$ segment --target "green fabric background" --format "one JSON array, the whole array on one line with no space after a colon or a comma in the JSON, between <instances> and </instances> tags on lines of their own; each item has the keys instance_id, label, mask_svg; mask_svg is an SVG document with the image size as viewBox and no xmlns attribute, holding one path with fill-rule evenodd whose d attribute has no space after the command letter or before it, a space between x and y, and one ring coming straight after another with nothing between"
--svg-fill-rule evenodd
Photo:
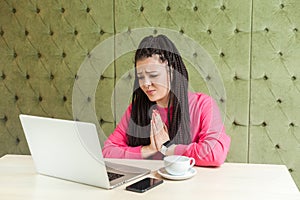
<instances>
[{"instance_id":1,"label":"green fabric background","mask_svg":"<svg viewBox=\"0 0 300 200\"><path fill-rule=\"evenodd\" d=\"M133 78L132 70L133 64L133 51L142 35L137 34L137 28L145 29L145 33L159 34L163 28L179 37L174 42L179 44L188 37L205 50L199 53L194 45L180 46L179 51L185 51L185 59L191 79L190 84L191 89L211 94L220 106L227 132L233 138L227 161L231 162L285 164L296 182L300 186L300 86L299 82L300 72L300 42L299 38L300 20L300 1L292 0L281 1L273 0L192 0L188 1L174 0L165 1L129 0L103 0L99 1L85 0L47 0L43 1L33 0L2 0L0 6L0 156L10 153L17 154L30 154L18 117L20 113L59 118L96 122L102 144L112 131L129 102ZM95 90L89 90L88 83L95 84ZM106 64L105 70L101 71L96 67ZM83 78L85 74L92 75L86 79ZM102 51L96 51L100 44ZM200 65L200 72L196 71Z\"/></svg>"}]
</instances>

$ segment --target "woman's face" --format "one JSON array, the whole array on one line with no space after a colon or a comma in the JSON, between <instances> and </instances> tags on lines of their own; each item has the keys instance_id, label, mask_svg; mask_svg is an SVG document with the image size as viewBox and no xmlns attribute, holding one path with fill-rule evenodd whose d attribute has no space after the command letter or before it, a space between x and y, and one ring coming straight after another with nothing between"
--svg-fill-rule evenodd
<instances>
[{"instance_id":1,"label":"woman's face","mask_svg":"<svg viewBox=\"0 0 300 200\"><path fill-rule=\"evenodd\" d=\"M137 61L136 66L137 73L137 77L139 81L139 85L142 90L146 94L150 101L155 102L161 107L167 107L168 103L170 87L170 85L168 63L167 61L163 62L160 60L159 55L156 55L156 54L151 57L146 58Z\"/></svg>"}]
</instances>

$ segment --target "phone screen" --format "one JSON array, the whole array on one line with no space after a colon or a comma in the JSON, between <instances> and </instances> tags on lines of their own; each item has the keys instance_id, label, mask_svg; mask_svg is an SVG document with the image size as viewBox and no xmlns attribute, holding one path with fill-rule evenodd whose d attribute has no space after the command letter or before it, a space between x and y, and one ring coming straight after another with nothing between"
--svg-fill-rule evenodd
<instances>
[{"instance_id":1,"label":"phone screen","mask_svg":"<svg viewBox=\"0 0 300 200\"><path fill-rule=\"evenodd\" d=\"M127 190L138 192L144 192L152 188L157 185L161 184L163 181L163 180L152 178L148 178L150 177L143 179L133 184L126 187L126 191Z\"/></svg>"}]
</instances>

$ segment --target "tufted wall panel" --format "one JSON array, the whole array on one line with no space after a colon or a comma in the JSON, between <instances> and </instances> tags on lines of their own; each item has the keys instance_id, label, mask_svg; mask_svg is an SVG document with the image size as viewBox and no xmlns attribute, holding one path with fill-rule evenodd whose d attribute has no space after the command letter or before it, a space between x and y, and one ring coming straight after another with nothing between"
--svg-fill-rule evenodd
<instances>
[{"instance_id":1,"label":"tufted wall panel","mask_svg":"<svg viewBox=\"0 0 300 200\"><path fill-rule=\"evenodd\" d=\"M288 167L296 182L300 185L300 131L299 127L300 123L299 107L300 97L300 87L299 80L300 70L299 66L300 62L300 42L298 30L300 23L300 16L298 11L300 7L300 1L261 1L255 0L253 3L253 33L252 50L251 81L250 128L249 132L250 139L249 162L260 163L283 163Z\"/></svg>"},{"instance_id":2,"label":"tufted wall panel","mask_svg":"<svg viewBox=\"0 0 300 200\"><path fill-rule=\"evenodd\" d=\"M22 113L68 119L74 118L80 120L77 116L73 116L72 109L72 92L75 79L79 79L77 72L82 62L92 49L100 42L113 35L113 5L111 1L63 1L1 1L0 6L0 51L1 55L0 62L0 87L1 91L0 106L0 138L1 155L8 153L16 153L29 154L28 148L19 122L18 115ZM97 104L102 111L98 116L101 123L106 131L112 131L114 126L113 118L109 116L109 112L104 109L108 106ZM101 85L105 85L106 90L112 90L113 84L110 77L102 81ZM106 99L110 100L109 96L104 92L99 92L97 97L103 100ZM91 103L87 93L84 99L81 103L86 106ZM109 70L113 72L113 67Z\"/></svg>"},{"instance_id":3,"label":"tufted wall panel","mask_svg":"<svg viewBox=\"0 0 300 200\"><path fill-rule=\"evenodd\" d=\"M278 1L274 0L196 0L184 1L176 0L162 1L140 0L105 0L101 1L83 0L29 1L5 0L0 2L0 145L0 156L9 153L29 154L29 151L17 116L21 113L94 122L97 126L101 142L112 132L130 101L130 94L132 90L133 74L132 70L134 50L143 35L166 33L176 44L183 56L190 75L190 89L207 93L214 97L222 112L227 132L233 139L227 160L231 162L274 163L286 164L296 182L300 184L299 107L298 103L300 99L299 90L299 34L300 17L297 11L300 7L300 3L295 0ZM96 85L92 90L88 85Z\"/></svg>"}]
</instances>

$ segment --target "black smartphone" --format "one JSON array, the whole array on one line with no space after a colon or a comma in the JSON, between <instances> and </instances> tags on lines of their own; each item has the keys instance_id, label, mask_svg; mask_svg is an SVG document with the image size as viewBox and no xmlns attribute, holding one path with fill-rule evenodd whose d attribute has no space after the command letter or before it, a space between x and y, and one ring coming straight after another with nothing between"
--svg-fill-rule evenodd
<instances>
[{"instance_id":1,"label":"black smartphone","mask_svg":"<svg viewBox=\"0 0 300 200\"><path fill-rule=\"evenodd\" d=\"M145 178L135 183L133 183L133 184L126 187L126 190L142 193L164 182L162 181L164 180L158 179L148 177L146 178Z\"/></svg>"}]
</instances>

